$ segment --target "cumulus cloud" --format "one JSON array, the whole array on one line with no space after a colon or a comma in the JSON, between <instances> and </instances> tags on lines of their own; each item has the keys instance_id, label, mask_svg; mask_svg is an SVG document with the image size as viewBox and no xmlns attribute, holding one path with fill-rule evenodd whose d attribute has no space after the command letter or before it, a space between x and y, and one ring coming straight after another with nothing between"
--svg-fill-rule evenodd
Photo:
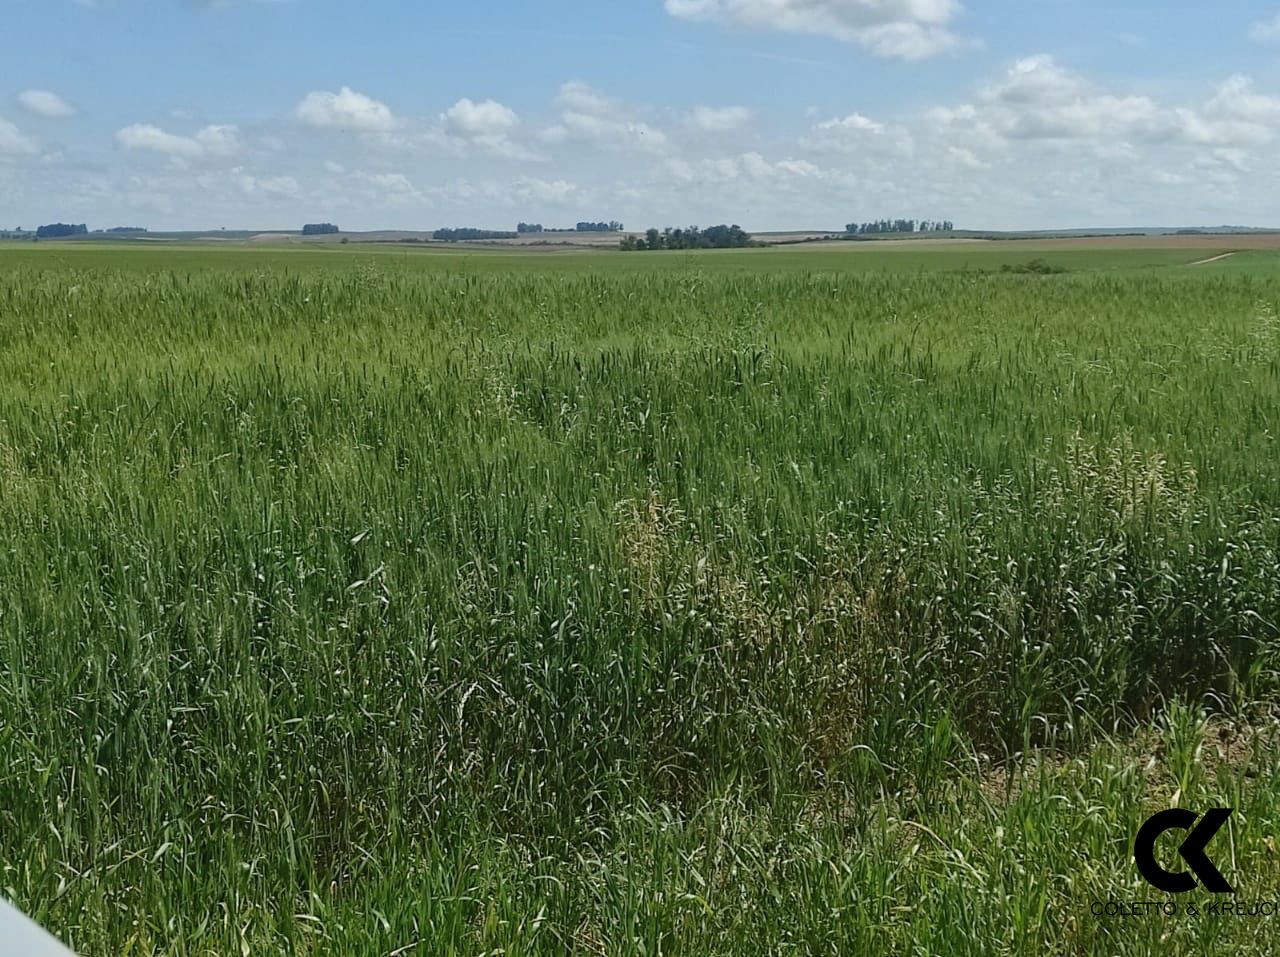
<instances>
[{"instance_id":1,"label":"cumulus cloud","mask_svg":"<svg viewBox=\"0 0 1280 957\"><path fill-rule=\"evenodd\" d=\"M394 130L398 124L397 118L386 104L343 85L339 92L314 91L306 95L295 109L296 118L304 124L315 128L348 130L367 133L385 133Z\"/></svg>"},{"instance_id":2,"label":"cumulus cloud","mask_svg":"<svg viewBox=\"0 0 1280 957\"><path fill-rule=\"evenodd\" d=\"M248 199L271 202L299 198L302 191L299 183L293 176L285 175L262 177L251 174L240 168L231 170L232 181L240 192Z\"/></svg>"},{"instance_id":3,"label":"cumulus cloud","mask_svg":"<svg viewBox=\"0 0 1280 957\"><path fill-rule=\"evenodd\" d=\"M60 96L53 92L45 90L27 90L18 94L18 101L23 108L33 115L49 119L59 119L73 116L77 111Z\"/></svg>"},{"instance_id":4,"label":"cumulus cloud","mask_svg":"<svg viewBox=\"0 0 1280 957\"><path fill-rule=\"evenodd\" d=\"M575 183L562 179L550 181L536 178L522 177L515 183L514 194L518 200L547 205L564 206L580 197L581 190Z\"/></svg>"},{"instance_id":5,"label":"cumulus cloud","mask_svg":"<svg viewBox=\"0 0 1280 957\"><path fill-rule=\"evenodd\" d=\"M816 129L824 131L834 131L878 134L884 131L884 124L869 118L859 113L854 113L845 117L823 121L816 125Z\"/></svg>"},{"instance_id":6,"label":"cumulus cloud","mask_svg":"<svg viewBox=\"0 0 1280 957\"><path fill-rule=\"evenodd\" d=\"M562 86L555 102L562 108L558 122L544 129L540 135L543 142L550 144L575 142L601 149L648 152L662 152L669 142L666 133L654 126L637 118L621 103L577 81Z\"/></svg>"},{"instance_id":7,"label":"cumulus cloud","mask_svg":"<svg viewBox=\"0 0 1280 957\"><path fill-rule=\"evenodd\" d=\"M733 131L747 125L752 120L752 110L742 106L713 107L705 106L697 106L690 113L688 119L689 125L699 131L709 133L720 133Z\"/></svg>"},{"instance_id":8,"label":"cumulus cloud","mask_svg":"<svg viewBox=\"0 0 1280 957\"><path fill-rule=\"evenodd\" d=\"M206 126L195 134L195 139L207 155L215 157L225 157L234 155L242 150L237 126L224 124Z\"/></svg>"},{"instance_id":9,"label":"cumulus cloud","mask_svg":"<svg viewBox=\"0 0 1280 957\"><path fill-rule=\"evenodd\" d=\"M979 159L970 149L952 146L947 148L947 155L956 163L969 170L988 170L992 165Z\"/></svg>"},{"instance_id":10,"label":"cumulus cloud","mask_svg":"<svg viewBox=\"0 0 1280 957\"><path fill-rule=\"evenodd\" d=\"M1200 109L1177 109L1180 132L1194 142L1222 146L1260 146L1272 142L1280 128L1280 98L1259 93L1255 88L1252 80L1242 75L1235 75L1223 82Z\"/></svg>"},{"instance_id":11,"label":"cumulus cloud","mask_svg":"<svg viewBox=\"0 0 1280 957\"><path fill-rule=\"evenodd\" d=\"M930 122L960 138L965 149L997 148L1012 141L1089 141L1112 150L1134 143L1186 143L1218 146L1259 145L1271 142L1280 128L1280 99L1259 93L1247 77L1233 76L1220 85L1202 105L1163 105L1148 95L1105 91L1046 54L1019 59L999 80L980 91L976 100L953 107L940 107L928 113Z\"/></svg>"},{"instance_id":12,"label":"cumulus cloud","mask_svg":"<svg viewBox=\"0 0 1280 957\"><path fill-rule=\"evenodd\" d=\"M1039 55L1017 61L1000 81L985 90L982 97L996 126L1008 137L1019 139L1066 139L1102 136L1122 137L1135 136L1148 137L1160 131L1160 115L1156 104L1147 96L1119 96L1095 89L1080 76L1062 67L1049 55Z\"/></svg>"},{"instance_id":13,"label":"cumulus cloud","mask_svg":"<svg viewBox=\"0 0 1280 957\"><path fill-rule=\"evenodd\" d=\"M1219 86L1206 108L1212 113L1222 113L1273 127L1280 125L1280 98L1259 93L1249 77L1237 74L1232 76Z\"/></svg>"},{"instance_id":14,"label":"cumulus cloud","mask_svg":"<svg viewBox=\"0 0 1280 957\"><path fill-rule=\"evenodd\" d=\"M116 134L116 144L125 149L156 153L180 160L198 160L210 158L225 158L236 154L241 149L237 127L229 125L209 125L191 136L171 133L153 125L139 123L119 130Z\"/></svg>"},{"instance_id":15,"label":"cumulus cloud","mask_svg":"<svg viewBox=\"0 0 1280 957\"><path fill-rule=\"evenodd\" d=\"M1250 30L1250 37L1259 42L1275 42L1280 41L1280 13L1270 18L1252 23Z\"/></svg>"},{"instance_id":16,"label":"cumulus cloud","mask_svg":"<svg viewBox=\"0 0 1280 957\"><path fill-rule=\"evenodd\" d=\"M397 205L426 202L426 198L407 176L401 173L388 172L384 173L370 173L359 171L353 175L356 182L365 187L367 192L384 201Z\"/></svg>"},{"instance_id":17,"label":"cumulus cloud","mask_svg":"<svg viewBox=\"0 0 1280 957\"><path fill-rule=\"evenodd\" d=\"M912 154L916 141L910 130L900 126L892 126L858 112L847 115L818 122L801 142L805 148L825 153L842 153L862 156L903 158Z\"/></svg>"},{"instance_id":18,"label":"cumulus cloud","mask_svg":"<svg viewBox=\"0 0 1280 957\"><path fill-rule=\"evenodd\" d=\"M825 174L821 168L806 160L793 158L772 161L755 151L729 157L692 161L680 157L667 160L666 169L676 181L691 184L715 184L721 186L744 183L777 185L786 180L805 179L821 179Z\"/></svg>"},{"instance_id":19,"label":"cumulus cloud","mask_svg":"<svg viewBox=\"0 0 1280 957\"><path fill-rule=\"evenodd\" d=\"M13 123L0 116L0 155L25 155L37 153L38 148L36 142L24 134Z\"/></svg>"},{"instance_id":20,"label":"cumulus cloud","mask_svg":"<svg viewBox=\"0 0 1280 957\"><path fill-rule=\"evenodd\" d=\"M687 20L717 22L759 29L774 29L787 32L824 35L862 46L877 55L912 60L927 58L954 48L960 42L950 27L963 10L957 0L665 0L665 9L670 15Z\"/></svg>"},{"instance_id":21,"label":"cumulus cloud","mask_svg":"<svg viewBox=\"0 0 1280 957\"><path fill-rule=\"evenodd\" d=\"M547 128L542 135L546 142L578 141L606 149L626 150L633 149L656 151L666 146L667 136L663 131L642 122L612 120L601 116L570 112L562 115L560 123Z\"/></svg>"},{"instance_id":22,"label":"cumulus cloud","mask_svg":"<svg viewBox=\"0 0 1280 957\"><path fill-rule=\"evenodd\" d=\"M461 141L490 155L512 160L544 161L546 157L516 142L511 136L521 122L517 114L510 108L492 99L477 102L464 97L440 116L443 137Z\"/></svg>"},{"instance_id":23,"label":"cumulus cloud","mask_svg":"<svg viewBox=\"0 0 1280 957\"><path fill-rule=\"evenodd\" d=\"M977 158L984 152L1007 151L1010 143L1090 141L1102 145L1176 139L1183 122L1175 110L1162 106L1147 95L1114 92L1099 88L1082 76L1066 68L1049 55L1037 55L1017 60L997 81L980 90L974 101L931 110L925 118L932 128L945 132L952 144L968 151Z\"/></svg>"},{"instance_id":24,"label":"cumulus cloud","mask_svg":"<svg viewBox=\"0 0 1280 957\"><path fill-rule=\"evenodd\" d=\"M519 119L516 113L505 105L491 99L476 103L469 98L462 98L441 116L442 121L452 130L466 136L504 135L519 125Z\"/></svg>"},{"instance_id":25,"label":"cumulus cloud","mask_svg":"<svg viewBox=\"0 0 1280 957\"><path fill-rule=\"evenodd\" d=\"M609 112L620 107L618 101L579 81L571 81L561 85L556 98L556 105L567 111L595 114Z\"/></svg>"},{"instance_id":26,"label":"cumulus cloud","mask_svg":"<svg viewBox=\"0 0 1280 957\"><path fill-rule=\"evenodd\" d=\"M170 133L150 124L134 124L116 132L116 144L126 149L153 152L183 158L195 158L203 154L203 147L193 138Z\"/></svg>"}]
</instances>

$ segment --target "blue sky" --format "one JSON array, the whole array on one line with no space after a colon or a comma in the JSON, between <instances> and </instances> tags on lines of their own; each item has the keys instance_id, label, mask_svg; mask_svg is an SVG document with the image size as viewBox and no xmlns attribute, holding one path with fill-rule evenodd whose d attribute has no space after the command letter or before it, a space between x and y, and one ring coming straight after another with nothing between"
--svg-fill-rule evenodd
<instances>
[{"instance_id":1,"label":"blue sky","mask_svg":"<svg viewBox=\"0 0 1280 957\"><path fill-rule=\"evenodd\" d=\"M1183 3L980 0L476 0L463 4L440 0L5 0L6 65L0 76L0 228L64 219L100 226L289 228L323 218L350 228L508 227L521 219L556 224L615 218L637 226L738 221L748 228L836 228L851 220L890 217L949 218L961 225L994 228L1234 223L1280 225L1280 186L1273 157L1280 135L1280 2Z\"/></svg>"}]
</instances>

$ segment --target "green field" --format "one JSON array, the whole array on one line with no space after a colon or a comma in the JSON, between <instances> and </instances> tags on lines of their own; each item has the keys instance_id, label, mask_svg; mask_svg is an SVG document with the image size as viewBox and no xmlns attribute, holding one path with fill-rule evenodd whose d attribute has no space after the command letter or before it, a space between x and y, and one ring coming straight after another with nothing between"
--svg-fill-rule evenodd
<instances>
[{"instance_id":1,"label":"green field","mask_svg":"<svg viewBox=\"0 0 1280 957\"><path fill-rule=\"evenodd\" d=\"M297 246L197 245L92 244L14 244L0 248L0 264L6 267L178 272L316 272L368 267L384 271L432 272L491 271L526 273L670 273L674 267L706 272L965 272L995 271L1041 259L1068 271L1125 272L1156 267L1180 267L1221 253L1219 249L1173 248L1124 249L1080 248L1043 252L1033 244L1016 242L957 245L943 248L883 248L879 243L850 243L840 246L803 244L765 249L619 254L615 251L534 252L482 247L439 249L394 244L314 245ZM1250 251L1237 254L1253 273L1280 266L1280 254L1270 251ZM1236 263L1225 261L1212 264L1214 272Z\"/></svg>"},{"instance_id":2,"label":"green field","mask_svg":"<svg viewBox=\"0 0 1280 957\"><path fill-rule=\"evenodd\" d=\"M1261 251L1194 268L1214 250L769 250L692 254L445 254L415 250L41 247L0 248L0 891L86 955L326 954L707 955L1273 953L1280 918L1093 916L1093 903L1168 900L1141 880L1130 853L1142 820L1164 806L1236 809L1210 851L1243 903L1280 900L1280 735L1280 254ZM1062 274L1001 273L1035 258Z\"/></svg>"}]
</instances>

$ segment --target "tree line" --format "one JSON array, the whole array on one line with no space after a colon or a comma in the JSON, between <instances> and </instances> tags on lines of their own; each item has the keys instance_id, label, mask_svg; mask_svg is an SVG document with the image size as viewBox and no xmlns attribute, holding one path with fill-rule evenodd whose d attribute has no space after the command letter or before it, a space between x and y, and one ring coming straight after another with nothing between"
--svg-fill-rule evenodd
<instances>
[{"instance_id":1,"label":"tree line","mask_svg":"<svg viewBox=\"0 0 1280 957\"><path fill-rule=\"evenodd\" d=\"M443 228L435 230L432 234L432 239L440 241L463 241L509 239L515 238L519 235L515 232L491 230L473 228Z\"/></svg>"},{"instance_id":2,"label":"tree line","mask_svg":"<svg viewBox=\"0 0 1280 957\"><path fill-rule=\"evenodd\" d=\"M621 240L620 248L625 251L681 250L719 248L742 248L753 245L752 237L739 226L721 224L704 229L694 226L682 229L668 227L660 232L657 228L651 228L646 231L644 238L628 236Z\"/></svg>"},{"instance_id":3,"label":"tree line","mask_svg":"<svg viewBox=\"0 0 1280 957\"><path fill-rule=\"evenodd\" d=\"M36 232L36 238L40 239L49 238L63 238L88 234L87 225L83 224L76 225L61 223L41 225Z\"/></svg>"},{"instance_id":4,"label":"tree line","mask_svg":"<svg viewBox=\"0 0 1280 957\"><path fill-rule=\"evenodd\" d=\"M312 223L303 225L302 236L324 235L335 234L340 232L339 227L331 223Z\"/></svg>"},{"instance_id":5,"label":"tree line","mask_svg":"<svg viewBox=\"0 0 1280 957\"><path fill-rule=\"evenodd\" d=\"M624 228L624 224L618 221L600 222L583 221L577 223L575 227L566 229L544 227L542 223L528 223L522 222L517 225L517 233L522 234L550 232L554 233L573 232L621 232Z\"/></svg>"},{"instance_id":6,"label":"tree line","mask_svg":"<svg viewBox=\"0 0 1280 957\"><path fill-rule=\"evenodd\" d=\"M919 221L912 219L902 219L890 220L886 219L877 221L861 223L851 223L846 226L846 232L850 234L863 235L898 233L950 232L956 229L952 221Z\"/></svg>"}]
</instances>

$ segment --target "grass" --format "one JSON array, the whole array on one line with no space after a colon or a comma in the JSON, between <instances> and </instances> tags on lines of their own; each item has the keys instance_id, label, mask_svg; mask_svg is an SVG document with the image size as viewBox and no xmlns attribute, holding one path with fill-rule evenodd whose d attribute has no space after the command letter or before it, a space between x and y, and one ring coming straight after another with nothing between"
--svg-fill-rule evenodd
<instances>
[{"instance_id":1,"label":"grass","mask_svg":"<svg viewBox=\"0 0 1280 957\"><path fill-rule=\"evenodd\" d=\"M660 255L616 255L614 250L559 252L518 252L481 246L441 248L391 244L326 244L293 246L193 245L92 244L77 241L69 243L13 243L0 248L0 263L42 269L201 272L312 272L364 268L388 272L495 272L544 275L592 272L608 275L666 273L677 267L707 273L749 273L764 269L772 273L856 272L906 273L923 272L998 271L1041 259L1055 268L1072 271L1132 272L1160 267L1179 267L1219 253L1219 249L1171 248L1126 249L1104 248L1044 249L1041 245L1022 242L967 244L938 248L878 248L878 243L845 243L835 246L796 245L767 249L667 252ZM1275 251L1248 252L1255 270L1280 260Z\"/></svg>"},{"instance_id":2,"label":"grass","mask_svg":"<svg viewBox=\"0 0 1280 957\"><path fill-rule=\"evenodd\" d=\"M1064 275L1000 273L1030 254L758 252L699 256L535 256L41 248L0 253L0 890L86 954L706 954L1271 952L1265 920L1094 918L1091 902L1157 899L1128 858L1137 827L1159 806L1237 809L1211 852L1246 902L1280 895L1280 777L1274 712L1280 613L1280 329L1274 273L1235 262L1183 269L1203 253L1036 253Z\"/></svg>"}]
</instances>

